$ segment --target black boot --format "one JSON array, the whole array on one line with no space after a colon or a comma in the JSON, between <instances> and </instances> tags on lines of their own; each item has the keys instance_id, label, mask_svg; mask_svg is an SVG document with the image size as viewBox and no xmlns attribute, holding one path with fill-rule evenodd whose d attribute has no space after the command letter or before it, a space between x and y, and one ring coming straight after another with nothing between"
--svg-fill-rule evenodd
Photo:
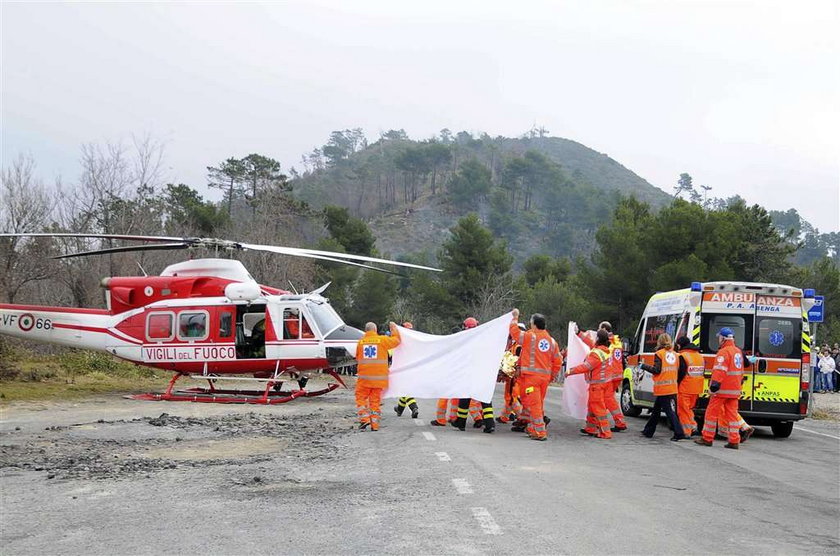
<instances>
[{"instance_id":1,"label":"black boot","mask_svg":"<svg viewBox=\"0 0 840 556\"><path fill-rule=\"evenodd\" d=\"M461 431L465 431L466 423L466 419L462 418L458 418L453 421L451 421L451 425L457 429Z\"/></svg>"},{"instance_id":2,"label":"black boot","mask_svg":"<svg viewBox=\"0 0 840 556\"><path fill-rule=\"evenodd\" d=\"M484 419L484 427L483 432L486 433L493 433L495 429L495 421L492 419Z\"/></svg>"},{"instance_id":3,"label":"black boot","mask_svg":"<svg viewBox=\"0 0 840 556\"><path fill-rule=\"evenodd\" d=\"M416 403L409 405L409 409L411 410L411 418L416 420L419 416L419 409Z\"/></svg>"},{"instance_id":4,"label":"black boot","mask_svg":"<svg viewBox=\"0 0 840 556\"><path fill-rule=\"evenodd\" d=\"M395 406L394 407L394 411L396 412L397 416L401 416L403 413L405 408L403 406L397 405Z\"/></svg>"}]
</instances>

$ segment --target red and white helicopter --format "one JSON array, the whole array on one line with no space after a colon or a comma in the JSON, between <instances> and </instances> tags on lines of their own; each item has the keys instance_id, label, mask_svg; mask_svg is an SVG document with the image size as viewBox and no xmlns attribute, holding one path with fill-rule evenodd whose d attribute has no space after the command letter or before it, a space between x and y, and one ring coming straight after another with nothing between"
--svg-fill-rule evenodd
<instances>
[{"instance_id":1,"label":"red and white helicopter","mask_svg":"<svg viewBox=\"0 0 840 556\"><path fill-rule=\"evenodd\" d=\"M329 283L310 293L298 294L258 284L240 261L216 258L197 258L169 266L158 276L104 278L101 284L106 291L107 309L75 308L0 304L0 334L37 341L104 352L141 365L175 372L165 393L133 396L137 399L208 402L275 404L326 393L344 384L335 370L355 363L355 347L363 332L345 324L322 294ZM64 258L135 251L203 248L218 251L261 251L341 263L389 273L395 273L368 263L435 271L440 269L364 256L308 249L252 244L216 239L126 235L29 233L25 234L0 234L0 237L57 237L141 241L145 244L100 249L55 257ZM321 390L308 391L304 388L311 374L327 373L336 379ZM209 387L174 391L175 382L184 376L208 381ZM218 380L257 382L258 390L217 388ZM300 388L283 392L283 380L296 379Z\"/></svg>"}]
</instances>

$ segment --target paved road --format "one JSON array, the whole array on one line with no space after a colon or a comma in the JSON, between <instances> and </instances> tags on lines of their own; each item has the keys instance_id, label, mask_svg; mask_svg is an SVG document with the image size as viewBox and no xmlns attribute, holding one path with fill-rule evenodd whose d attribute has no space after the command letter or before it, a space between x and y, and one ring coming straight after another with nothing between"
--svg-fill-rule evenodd
<instances>
[{"instance_id":1,"label":"paved road","mask_svg":"<svg viewBox=\"0 0 840 556\"><path fill-rule=\"evenodd\" d=\"M1 516L3 553L228 553L461 553L466 554L533 553L713 553L839 553L840 542L840 424L806 420L787 440L774 440L768 431L760 432L738 451L668 441L669 431L662 425L653 441L637 436L644 420L630 419L630 430L607 442L579 436L580 423L560 416L559 390L551 389L547 411L553 418L549 442L534 442L503 427L491 436L470 428L465 432L428 426L434 403L421 401L422 419L398 418L388 409L382 430L376 433L350 430L350 392L339 393L322 414L307 418L343 419L348 432L334 438L337 456L312 460L280 452L258 460L206 467L166 469L143 476L113 480L45 481L42 472L22 471L0 473L3 498ZM295 408L214 407L115 400L107 407L124 415L188 414L246 412L265 414L309 411L326 402L308 400ZM80 416L97 417L96 408L84 407L71 412L13 412L0 423L0 433L29 423L72 422Z\"/></svg>"}]
</instances>

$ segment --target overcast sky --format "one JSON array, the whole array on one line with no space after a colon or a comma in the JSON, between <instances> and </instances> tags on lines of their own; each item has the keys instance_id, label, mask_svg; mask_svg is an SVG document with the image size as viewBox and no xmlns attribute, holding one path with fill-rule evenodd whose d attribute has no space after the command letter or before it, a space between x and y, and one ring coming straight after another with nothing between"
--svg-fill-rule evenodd
<instances>
[{"instance_id":1,"label":"overcast sky","mask_svg":"<svg viewBox=\"0 0 840 556\"><path fill-rule=\"evenodd\" d=\"M169 3L2 4L2 163L6 164L20 152L31 153L46 181L58 174L71 183L77 176L80 144L124 139L147 132L166 142L167 179L203 188L206 166L255 151L279 159L287 169L335 130L361 126L371 138L390 128L404 128L412 138L428 138L443 127L517 137L536 123L606 154L669 193L681 172L687 172L718 196L737 194L774 210L793 207L824 231L840 229L840 1L681 1L467 2L455 1L328 2L311 1L274 3Z\"/></svg>"}]
</instances>

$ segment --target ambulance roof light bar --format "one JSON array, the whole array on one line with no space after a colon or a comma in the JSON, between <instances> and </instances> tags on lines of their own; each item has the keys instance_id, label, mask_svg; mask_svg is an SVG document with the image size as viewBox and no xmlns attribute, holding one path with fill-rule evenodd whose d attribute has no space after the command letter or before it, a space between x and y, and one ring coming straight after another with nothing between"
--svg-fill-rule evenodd
<instances>
[{"instance_id":1,"label":"ambulance roof light bar","mask_svg":"<svg viewBox=\"0 0 840 556\"><path fill-rule=\"evenodd\" d=\"M702 283L700 282L692 282L691 285L691 291L694 292L698 292L702 291Z\"/></svg>"},{"instance_id":2,"label":"ambulance roof light bar","mask_svg":"<svg viewBox=\"0 0 840 556\"><path fill-rule=\"evenodd\" d=\"M815 297L815 289L811 288L808 288L804 289L804 297L808 299L816 298Z\"/></svg>"}]
</instances>

